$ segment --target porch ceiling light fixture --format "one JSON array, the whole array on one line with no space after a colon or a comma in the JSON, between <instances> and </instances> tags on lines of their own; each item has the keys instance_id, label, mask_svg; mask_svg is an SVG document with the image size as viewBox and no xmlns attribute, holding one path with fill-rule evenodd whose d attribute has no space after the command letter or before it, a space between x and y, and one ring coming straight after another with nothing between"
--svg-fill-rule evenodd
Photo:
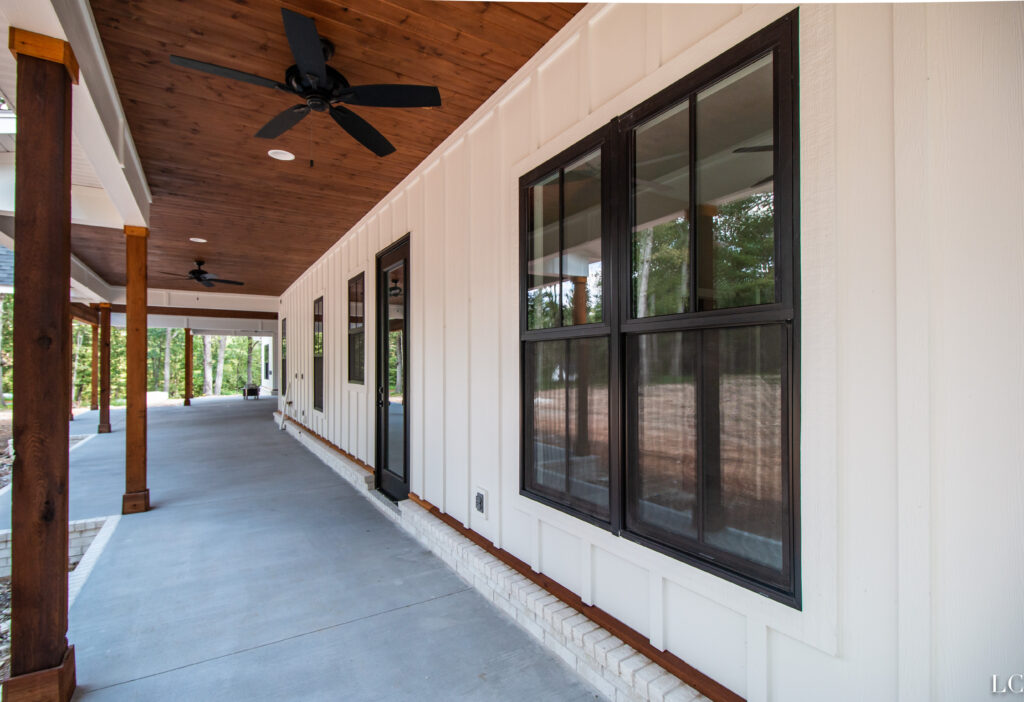
<instances>
[{"instance_id":1,"label":"porch ceiling light fixture","mask_svg":"<svg viewBox=\"0 0 1024 702\"><path fill-rule=\"evenodd\" d=\"M268 151L268 155L273 158L278 160L285 161L290 161L295 159L295 155L290 152L284 150L278 149L272 149Z\"/></svg>"},{"instance_id":2,"label":"porch ceiling light fixture","mask_svg":"<svg viewBox=\"0 0 1024 702\"><path fill-rule=\"evenodd\" d=\"M202 238L198 237L191 237L188 239L192 242L197 243L207 243L207 239Z\"/></svg>"}]
</instances>

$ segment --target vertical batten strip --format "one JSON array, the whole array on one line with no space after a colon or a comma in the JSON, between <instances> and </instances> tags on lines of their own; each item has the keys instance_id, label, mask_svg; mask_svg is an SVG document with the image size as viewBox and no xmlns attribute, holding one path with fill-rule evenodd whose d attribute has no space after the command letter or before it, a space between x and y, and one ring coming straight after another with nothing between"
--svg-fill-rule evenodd
<instances>
[{"instance_id":1,"label":"vertical batten strip","mask_svg":"<svg viewBox=\"0 0 1024 702\"><path fill-rule=\"evenodd\" d=\"M893 6L894 118L895 172L896 338L896 393L898 549L898 699L932 699L932 616L931 419L928 409L932 404L929 373L931 369L930 290L932 237L934 232L927 177L921 178L922 165L929 162L927 5Z\"/></svg>"}]
</instances>

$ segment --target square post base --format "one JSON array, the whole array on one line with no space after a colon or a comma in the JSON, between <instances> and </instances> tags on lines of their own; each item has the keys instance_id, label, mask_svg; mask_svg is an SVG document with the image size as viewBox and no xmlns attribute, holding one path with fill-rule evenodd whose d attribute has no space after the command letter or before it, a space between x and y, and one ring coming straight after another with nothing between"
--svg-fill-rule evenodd
<instances>
[{"instance_id":1,"label":"square post base","mask_svg":"<svg viewBox=\"0 0 1024 702\"><path fill-rule=\"evenodd\" d=\"M68 646L60 666L13 677L3 683L3 699L7 702L70 702L76 686L74 646Z\"/></svg>"},{"instance_id":2,"label":"square post base","mask_svg":"<svg viewBox=\"0 0 1024 702\"><path fill-rule=\"evenodd\" d=\"M148 511L150 507L149 496L149 489L143 491L131 493L125 493L123 496L123 504L122 513L126 515Z\"/></svg>"},{"instance_id":3,"label":"square post base","mask_svg":"<svg viewBox=\"0 0 1024 702\"><path fill-rule=\"evenodd\" d=\"M98 424L97 433L103 434L104 433L111 433L111 425L108 423L104 424Z\"/></svg>"}]
</instances>

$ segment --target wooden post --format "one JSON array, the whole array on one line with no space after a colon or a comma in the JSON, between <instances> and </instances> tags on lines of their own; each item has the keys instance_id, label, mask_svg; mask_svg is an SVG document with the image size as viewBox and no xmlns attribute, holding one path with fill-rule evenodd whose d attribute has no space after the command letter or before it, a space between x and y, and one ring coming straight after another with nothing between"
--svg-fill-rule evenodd
<instances>
[{"instance_id":1,"label":"wooden post","mask_svg":"<svg viewBox=\"0 0 1024 702\"><path fill-rule=\"evenodd\" d=\"M126 427L126 491L123 497L122 513L127 514L142 512L149 510L149 492L147 488L146 462L147 458L146 432L147 412L146 404L147 374L147 248L148 228L135 226L125 226L127 282L126 288L127 374L126 392L127 398Z\"/></svg>"},{"instance_id":2,"label":"wooden post","mask_svg":"<svg viewBox=\"0 0 1024 702\"><path fill-rule=\"evenodd\" d=\"M99 313L100 341L99 345L100 357L100 389L99 420L97 433L111 433L110 416L110 321L111 307L109 303L99 303Z\"/></svg>"},{"instance_id":3,"label":"wooden post","mask_svg":"<svg viewBox=\"0 0 1024 702\"><path fill-rule=\"evenodd\" d=\"M190 328L185 328L185 394L184 405L190 407L193 390L193 340Z\"/></svg>"},{"instance_id":4,"label":"wooden post","mask_svg":"<svg viewBox=\"0 0 1024 702\"><path fill-rule=\"evenodd\" d=\"M91 324L92 336L92 342L91 346L92 350L91 369L91 393L90 410L98 410L98 370L99 348L99 328L98 324Z\"/></svg>"},{"instance_id":5,"label":"wooden post","mask_svg":"<svg viewBox=\"0 0 1024 702\"><path fill-rule=\"evenodd\" d=\"M69 311L68 324L69 341L68 362L68 381L69 385L72 383L73 373L72 367L74 362L74 320ZM68 398L69 421L74 421L74 387L71 386Z\"/></svg>"},{"instance_id":6,"label":"wooden post","mask_svg":"<svg viewBox=\"0 0 1024 702\"><path fill-rule=\"evenodd\" d=\"M70 227L71 83L77 80L77 66L68 43L10 27L10 47L17 60L18 148L15 196L15 287L13 356L15 406L12 429L16 450L12 487L11 678L2 685L6 702L69 701L75 688L74 648L67 642L68 577L68 490L69 450L67 416L70 400Z\"/></svg>"}]
</instances>

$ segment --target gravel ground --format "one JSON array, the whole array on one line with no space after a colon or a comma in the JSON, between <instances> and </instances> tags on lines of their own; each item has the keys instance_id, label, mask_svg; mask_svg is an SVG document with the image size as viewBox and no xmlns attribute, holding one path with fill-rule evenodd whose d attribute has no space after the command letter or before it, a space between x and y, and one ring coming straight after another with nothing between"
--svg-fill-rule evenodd
<instances>
[{"instance_id":1,"label":"gravel ground","mask_svg":"<svg viewBox=\"0 0 1024 702\"><path fill-rule=\"evenodd\" d=\"M0 682L10 677L10 619L11 615L10 596L10 577L0 578Z\"/></svg>"}]
</instances>

